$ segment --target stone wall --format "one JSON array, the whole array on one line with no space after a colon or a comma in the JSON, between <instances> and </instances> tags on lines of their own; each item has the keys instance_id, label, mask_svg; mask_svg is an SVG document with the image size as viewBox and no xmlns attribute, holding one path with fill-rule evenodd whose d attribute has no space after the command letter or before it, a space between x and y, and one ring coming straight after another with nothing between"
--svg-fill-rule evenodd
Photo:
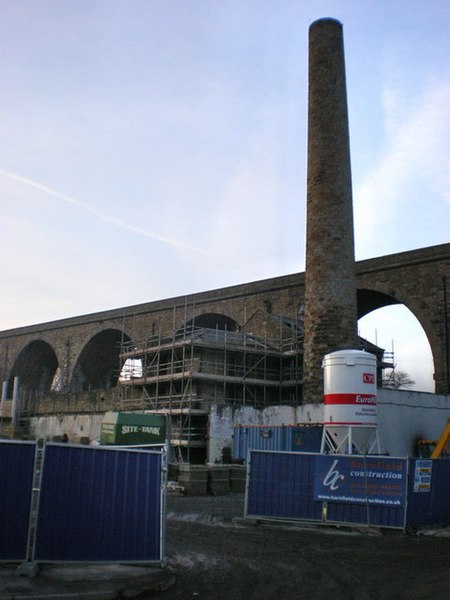
<instances>
[{"instance_id":1,"label":"stone wall","mask_svg":"<svg viewBox=\"0 0 450 600\"><path fill-rule=\"evenodd\" d=\"M2 381L8 380L21 351L33 342L42 341L54 351L63 381L69 382L81 353L93 337L107 330L113 329L133 340L141 340L154 330L170 331L174 323L176 328L195 317L210 313L224 314L233 319L241 326L257 311L270 309L273 314L281 314L294 318L298 317L304 302L304 274L299 273L187 296L169 299L47 323L0 332L0 374ZM407 306L419 320L427 335L432 349L435 367L436 393L450 393L449 368L450 343L449 338L450 292L447 288L450 280L450 243L438 246L357 262L356 267L358 298L358 317L387 304L401 303Z\"/></svg>"}]
</instances>

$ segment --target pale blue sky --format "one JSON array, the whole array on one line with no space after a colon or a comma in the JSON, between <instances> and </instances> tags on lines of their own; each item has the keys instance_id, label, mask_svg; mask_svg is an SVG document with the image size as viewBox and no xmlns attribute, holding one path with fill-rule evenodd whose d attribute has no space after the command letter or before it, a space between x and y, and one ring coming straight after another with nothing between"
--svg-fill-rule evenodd
<instances>
[{"instance_id":1,"label":"pale blue sky","mask_svg":"<svg viewBox=\"0 0 450 600\"><path fill-rule=\"evenodd\" d=\"M0 234L2 240L0 330L241 283L304 270L305 245L307 49L308 27L313 20L327 16L338 18L344 26L351 141L357 260L448 242L450 207L450 2L446 0L347 0L343 1L233 0L0 0ZM361 332L372 339L376 327L378 340L390 349L393 338L399 365L417 379L418 365L427 365L425 377L431 380L428 350L421 337L400 341L415 328L391 312L386 326L370 319L361 324ZM404 358L416 343L418 349L405 362Z\"/></svg>"}]
</instances>

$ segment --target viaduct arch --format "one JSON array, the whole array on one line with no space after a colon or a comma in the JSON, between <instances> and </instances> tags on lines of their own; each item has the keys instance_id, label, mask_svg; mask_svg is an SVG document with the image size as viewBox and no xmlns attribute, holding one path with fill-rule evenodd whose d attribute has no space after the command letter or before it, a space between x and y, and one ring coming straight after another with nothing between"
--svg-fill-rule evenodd
<instances>
[{"instance_id":1,"label":"viaduct arch","mask_svg":"<svg viewBox=\"0 0 450 600\"><path fill-rule=\"evenodd\" d=\"M8 397L11 397L13 378L18 376L27 388L42 393L50 391L82 391L98 388L110 388L115 386L120 372L119 353L122 342L140 341L152 333L160 331L167 333L193 323L200 326L232 329L244 325L258 310L298 319L304 305L304 272L215 290L45 323L0 332L0 374L2 381L8 382ZM426 333L433 354L436 393L450 394L450 353L449 330L450 308L450 244L435 246L357 262L356 267L358 319L372 311L391 304L404 304L416 317Z\"/></svg>"},{"instance_id":2,"label":"viaduct arch","mask_svg":"<svg viewBox=\"0 0 450 600\"><path fill-rule=\"evenodd\" d=\"M28 390L43 393L49 392L53 387L55 378L58 371L58 361L53 348L49 343L41 340L33 340L28 343L19 353L13 364L8 382L8 396L11 397L13 392L13 383L15 378L19 376L23 389L27 392Z\"/></svg>"}]
</instances>

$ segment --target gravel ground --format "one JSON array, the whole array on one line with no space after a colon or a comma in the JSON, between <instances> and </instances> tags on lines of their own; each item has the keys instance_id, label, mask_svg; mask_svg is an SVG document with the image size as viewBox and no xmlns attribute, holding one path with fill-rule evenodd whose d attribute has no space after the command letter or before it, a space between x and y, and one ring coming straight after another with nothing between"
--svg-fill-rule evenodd
<instances>
[{"instance_id":1,"label":"gravel ground","mask_svg":"<svg viewBox=\"0 0 450 600\"><path fill-rule=\"evenodd\" d=\"M168 496L167 509L166 553L169 565L176 572L177 582L168 592L160 593L157 598L176 600L192 598L218 600L226 599L267 600L279 599L338 600L447 600L450 596L450 537L431 535L409 535L390 530L382 532L355 531L347 528L289 526L277 524L255 524L243 522L244 497L241 493L221 496L208 496L196 497Z\"/></svg>"}]
</instances>

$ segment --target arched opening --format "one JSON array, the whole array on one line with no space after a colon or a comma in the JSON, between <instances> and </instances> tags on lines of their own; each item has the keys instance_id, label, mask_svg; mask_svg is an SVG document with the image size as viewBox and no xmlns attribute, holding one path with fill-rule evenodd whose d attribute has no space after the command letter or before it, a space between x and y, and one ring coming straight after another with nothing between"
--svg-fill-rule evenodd
<instances>
[{"instance_id":1,"label":"arched opening","mask_svg":"<svg viewBox=\"0 0 450 600\"><path fill-rule=\"evenodd\" d=\"M433 374L434 370L432 352L425 332L420 323L411 311L405 305L397 303L391 307L386 305L367 314L358 321L359 335L389 352L393 352L393 359L396 373L404 373L413 383L403 385L399 388L419 391L434 392L434 385ZM394 375L390 370L386 370L385 379Z\"/></svg>"},{"instance_id":2,"label":"arched opening","mask_svg":"<svg viewBox=\"0 0 450 600\"><path fill-rule=\"evenodd\" d=\"M209 329L216 329L224 331L238 331L238 324L231 318L225 315L217 313L207 313L198 316L186 322L185 326L184 326L178 330L179 334L183 332L185 328L189 329L193 327L197 327Z\"/></svg>"},{"instance_id":3,"label":"arched opening","mask_svg":"<svg viewBox=\"0 0 450 600\"><path fill-rule=\"evenodd\" d=\"M21 351L16 360L12 369L9 381L8 390L8 397L11 398L13 393L14 378L18 377L22 397L32 397L43 394L50 391L58 369L58 363L56 355L53 349L47 342L37 340L30 343Z\"/></svg>"},{"instance_id":4,"label":"arched opening","mask_svg":"<svg viewBox=\"0 0 450 600\"><path fill-rule=\"evenodd\" d=\"M143 363L142 358L129 358L125 360L125 361L121 369L119 377L119 382L128 382L134 379L138 379L142 377L143 373Z\"/></svg>"},{"instance_id":5,"label":"arched opening","mask_svg":"<svg viewBox=\"0 0 450 600\"><path fill-rule=\"evenodd\" d=\"M401 304L398 300L392 296L378 291L367 289L357 289L357 297L358 319L360 319L371 312L386 306Z\"/></svg>"},{"instance_id":6,"label":"arched opening","mask_svg":"<svg viewBox=\"0 0 450 600\"><path fill-rule=\"evenodd\" d=\"M117 385L118 380L121 369L120 358L121 347L123 342L128 342L129 338L120 331L112 329L108 329L96 334L86 345L80 354L74 370L71 387L72 391L86 391L94 389L108 389Z\"/></svg>"}]
</instances>

